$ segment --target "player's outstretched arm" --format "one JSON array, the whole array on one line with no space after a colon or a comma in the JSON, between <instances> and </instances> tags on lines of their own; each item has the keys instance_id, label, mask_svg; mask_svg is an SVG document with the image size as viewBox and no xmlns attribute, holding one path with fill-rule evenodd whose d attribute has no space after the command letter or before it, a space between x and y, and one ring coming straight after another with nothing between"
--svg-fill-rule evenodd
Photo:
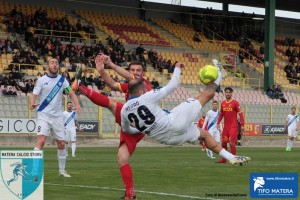
<instances>
[{"instance_id":1,"label":"player's outstretched arm","mask_svg":"<svg viewBox=\"0 0 300 200\"><path fill-rule=\"evenodd\" d=\"M129 81L135 78L134 77L130 72L129 72L123 68L117 65L112 62L109 56L101 55L104 57L103 60L104 64L105 64L115 71L117 73L124 78Z\"/></svg>"},{"instance_id":2,"label":"player's outstretched arm","mask_svg":"<svg viewBox=\"0 0 300 200\"><path fill-rule=\"evenodd\" d=\"M110 59L109 57L104 55L105 54L100 54L96 57L95 61L96 65L96 68L100 75L108 86L113 90L118 91L119 91L119 83L118 83L111 78L104 68L104 60L109 58L110 61ZM107 60L106 62L108 62Z\"/></svg>"},{"instance_id":3,"label":"player's outstretched arm","mask_svg":"<svg viewBox=\"0 0 300 200\"><path fill-rule=\"evenodd\" d=\"M164 98L174 91L178 86L180 84L181 68L182 68L185 66L181 63L177 63L174 70L173 75L171 79L168 84L159 90L159 99L163 99Z\"/></svg>"},{"instance_id":4,"label":"player's outstretched arm","mask_svg":"<svg viewBox=\"0 0 300 200\"><path fill-rule=\"evenodd\" d=\"M79 101L76 94L75 95L74 91L70 90L72 91L69 91L68 95L70 96L75 105L76 111L79 115L81 112L81 108L79 102Z\"/></svg>"}]
</instances>

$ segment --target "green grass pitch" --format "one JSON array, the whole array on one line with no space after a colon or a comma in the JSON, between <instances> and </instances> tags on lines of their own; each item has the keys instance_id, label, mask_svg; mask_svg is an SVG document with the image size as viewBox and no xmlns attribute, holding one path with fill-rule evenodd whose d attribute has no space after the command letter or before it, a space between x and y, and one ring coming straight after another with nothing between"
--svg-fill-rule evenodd
<instances>
[{"instance_id":1,"label":"green grass pitch","mask_svg":"<svg viewBox=\"0 0 300 200\"><path fill-rule=\"evenodd\" d=\"M214 162L218 159L209 159L204 152L201 152L200 147L150 147L144 148L139 146L131 159L131 163L133 170L136 193L139 200L174 200L193 199L214 200L218 199L229 200L245 200L250 199L249 184L249 176L251 172L300 172L300 148L295 148L290 152L285 152L285 148L238 148L237 153L241 155L251 156L252 160L248 166L240 167L234 167L229 164L218 164ZM124 193L123 187L116 159L117 148L77 148L77 158L68 157L67 162L67 170L73 178L63 178L58 176L58 167L55 148L45 148L45 155L44 194L45 200L110 200L118 200ZM246 197L211 197L210 194L220 193L231 194L233 193L246 194Z\"/></svg>"}]
</instances>

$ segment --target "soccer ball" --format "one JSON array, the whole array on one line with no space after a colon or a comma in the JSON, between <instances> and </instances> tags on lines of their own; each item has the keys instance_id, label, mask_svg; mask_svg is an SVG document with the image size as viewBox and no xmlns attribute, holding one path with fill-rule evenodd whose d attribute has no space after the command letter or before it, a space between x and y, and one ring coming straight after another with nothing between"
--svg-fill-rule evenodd
<instances>
[{"instance_id":1,"label":"soccer ball","mask_svg":"<svg viewBox=\"0 0 300 200\"><path fill-rule=\"evenodd\" d=\"M207 65L203 67L199 70L199 78L202 83L206 85L207 84L209 84L213 82L217 79L218 75L218 71L217 67L211 65Z\"/></svg>"}]
</instances>

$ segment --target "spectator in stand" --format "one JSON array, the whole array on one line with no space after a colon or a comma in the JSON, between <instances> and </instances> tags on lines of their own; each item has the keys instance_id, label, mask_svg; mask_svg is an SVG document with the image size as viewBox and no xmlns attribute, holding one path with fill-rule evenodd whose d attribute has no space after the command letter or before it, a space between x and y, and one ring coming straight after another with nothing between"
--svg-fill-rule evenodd
<instances>
[{"instance_id":1,"label":"spectator in stand","mask_svg":"<svg viewBox=\"0 0 300 200\"><path fill-rule=\"evenodd\" d=\"M120 82L118 75L115 75L116 76L112 79L116 82Z\"/></svg>"},{"instance_id":2,"label":"spectator in stand","mask_svg":"<svg viewBox=\"0 0 300 200\"><path fill-rule=\"evenodd\" d=\"M16 68L15 65L12 69L12 71L10 73L12 74L12 78L15 80L17 80L21 79L21 75L17 70L16 72Z\"/></svg>"},{"instance_id":3,"label":"spectator in stand","mask_svg":"<svg viewBox=\"0 0 300 200\"><path fill-rule=\"evenodd\" d=\"M272 86L269 86L266 92L266 94L269 98L273 99L274 95L274 91Z\"/></svg>"},{"instance_id":4,"label":"spectator in stand","mask_svg":"<svg viewBox=\"0 0 300 200\"><path fill-rule=\"evenodd\" d=\"M112 96L111 91L111 89L106 83L105 86L102 91L102 94L106 96Z\"/></svg>"},{"instance_id":5,"label":"spectator in stand","mask_svg":"<svg viewBox=\"0 0 300 200\"><path fill-rule=\"evenodd\" d=\"M9 85L9 75L10 74L6 73L0 82L0 86L4 85L5 86Z\"/></svg>"},{"instance_id":6,"label":"spectator in stand","mask_svg":"<svg viewBox=\"0 0 300 200\"><path fill-rule=\"evenodd\" d=\"M160 87L159 83L154 76L151 82L152 88L155 89L159 89Z\"/></svg>"},{"instance_id":7,"label":"spectator in stand","mask_svg":"<svg viewBox=\"0 0 300 200\"><path fill-rule=\"evenodd\" d=\"M142 62L146 68L146 63L147 65L144 55L145 49L144 49L142 44L140 44L140 46L136 48L136 54L140 62Z\"/></svg>"},{"instance_id":8,"label":"spectator in stand","mask_svg":"<svg viewBox=\"0 0 300 200\"><path fill-rule=\"evenodd\" d=\"M32 79L30 79L26 82L25 87L25 93L32 93L35 85L34 84Z\"/></svg>"},{"instance_id":9,"label":"spectator in stand","mask_svg":"<svg viewBox=\"0 0 300 200\"><path fill-rule=\"evenodd\" d=\"M42 77L42 76L41 72L38 72L37 75L37 79L41 77Z\"/></svg>"},{"instance_id":10,"label":"spectator in stand","mask_svg":"<svg viewBox=\"0 0 300 200\"><path fill-rule=\"evenodd\" d=\"M150 63L151 63L153 68L156 69L157 67L158 59L157 52L156 52L151 49L148 51L148 57L150 61Z\"/></svg>"},{"instance_id":11,"label":"spectator in stand","mask_svg":"<svg viewBox=\"0 0 300 200\"><path fill-rule=\"evenodd\" d=\"M16 96L17 94L15 90L12 86L8 86L8 88L7 86L8 90L3 90L3 95L8 96Z\"/></svg>"},{"instance_id":12,"label":"spectator in stand","mask_svg":"<svg viewBox=\"0 0 300 200\"><path fill-rule=\"evenodd\" d=\"M200 36L198 32L197 32L193 35L193 39L194 41L199 43L200 42L201 42Z\"/></svg>"},{"instance_id":13,"label":"spectator in stand","mask_svg":"<svg viewBox=\"0 0 300 200\"><path fill-rule=\"evenodd\" d=\"M292 53L290 47L291 46L289 46L285 53L286 56L290 57Z\"/></svg>"}]
</instances>

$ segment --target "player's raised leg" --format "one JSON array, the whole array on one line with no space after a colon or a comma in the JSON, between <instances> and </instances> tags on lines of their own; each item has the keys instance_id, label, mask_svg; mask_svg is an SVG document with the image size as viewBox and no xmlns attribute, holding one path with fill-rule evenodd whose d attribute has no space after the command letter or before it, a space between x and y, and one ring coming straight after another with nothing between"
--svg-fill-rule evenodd
<instances>
[{"instance_id":1,"label":"player's raised leg","mask_svg":"<svg viewBox=\"0 0 300 200\"><path fill-rule=\"evenodd\" d=\"M248 163L251 159L250 157L241 156L237 156L232 154L224 149L222 147L219 143L214 140L214 139L206 130L200 129L200 135L199 140L204 142L206 144L206 148L207 148L218 154L223 158L229 161L232 165L237 166L247 165Z\"/></svg>"}]
</instances>

